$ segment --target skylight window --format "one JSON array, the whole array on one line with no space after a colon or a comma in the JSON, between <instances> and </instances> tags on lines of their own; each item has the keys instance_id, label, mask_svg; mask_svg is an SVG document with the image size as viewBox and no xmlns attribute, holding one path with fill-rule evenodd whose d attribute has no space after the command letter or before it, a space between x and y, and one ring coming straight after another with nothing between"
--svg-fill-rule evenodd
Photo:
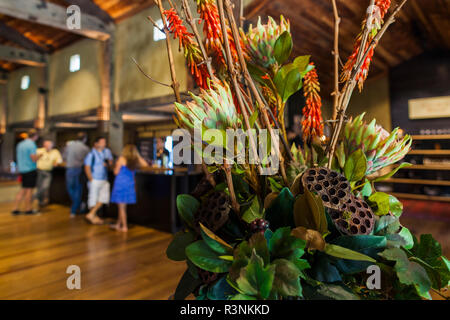
<instances>
[{"instance_id":1,"label":"skylight window","mask_svg":"<svg viewBox=\"0 0 450 320\"><path fill-rule=\"evenodd\" d=\"M156 22L156 23L158 27L154 27L153 33L153 37L154 41L157 41L166 39L166 36L164 32L161 32L161 29L163 29L163 24L162 19L158 19Z\"/></svg>"},{"instance_id":2,"label":"skylight window","mask_svg":"<svg viewBox=\"0 0 450 320\"><path fill-rule=\"evenodd\" d=\"M21 84L20 86L22 90L27 90L29 87L30 83L30 79L29 75L24 75L21 79Z\"/></svg>"},{"instance_id":3,"label":"skylight window","mask_svg":"<svg viewBox=\"0 0 450 320\"><path fill-rule=\"evenodd\" d=\"M80 70L80 56L79 54L75 54L70 57L70 61L69 68L70 72L75 72Z\"/></svg>"}]
</instances>

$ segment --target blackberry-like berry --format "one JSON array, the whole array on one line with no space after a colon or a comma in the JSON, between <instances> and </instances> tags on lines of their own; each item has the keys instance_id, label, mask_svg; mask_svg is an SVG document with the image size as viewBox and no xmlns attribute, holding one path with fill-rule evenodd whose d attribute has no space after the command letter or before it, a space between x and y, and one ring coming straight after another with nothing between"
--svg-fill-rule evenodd
<instances>
[{"instance_id":1,"label":"blackberry-like berry","mask_svg":"<svg viewBox=\"0 0 450 320\"><path fill-rule=\"evenodd\" d=\"M250 231L253 233L259 232L264 233L269 227L269 222L261 218L257 219L256 219L250 223Z\"/></svg>"}]
</instances>

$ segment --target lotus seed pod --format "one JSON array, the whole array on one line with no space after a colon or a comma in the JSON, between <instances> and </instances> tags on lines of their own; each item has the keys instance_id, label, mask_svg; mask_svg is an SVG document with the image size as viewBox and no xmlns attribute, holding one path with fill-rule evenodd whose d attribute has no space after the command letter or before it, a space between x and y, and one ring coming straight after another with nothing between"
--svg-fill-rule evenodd
<instances>
[{"instance_id":1,"label":"lotus seed pod","mask_svg":"<svg viewBox=\"0 0 450 320\"><path fill-rule=\"evenodd\" d=\"M195 215L195 222L194 224L197 232L200 233L199 223L201 223L207 228L215 232L223 226L227 222L229 215L230 207L231 209L229 196L223 192L214 192L209 198L204 201Z\"/></svg>"},{"instance_id":2,"label":"lotus seed pod","mask_svg":"<svg viewBox=\"0 0 450 320\"><path fill-rule=\"evenodd\" d=\"M336 210L330 209L328 211L333 222L336 227L341 233L349 235L369 235L373 229L375 222L374 215L371 209L366 202L353 196L343 205L341 210Z\"/></svg>"}]
</instances>

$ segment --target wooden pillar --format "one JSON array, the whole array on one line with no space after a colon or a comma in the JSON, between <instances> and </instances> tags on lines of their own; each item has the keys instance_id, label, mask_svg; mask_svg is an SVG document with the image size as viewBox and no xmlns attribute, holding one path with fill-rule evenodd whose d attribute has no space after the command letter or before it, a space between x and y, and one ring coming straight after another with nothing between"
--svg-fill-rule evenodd
<instances>
[{"instance_id":1,"label":"wooden pillar","mask_svg":"<svg viewBox=\"0 0 450 320\"><path fill-rule=\"evenodd\" d=\"M113 35L107 40L102 42L101 82L101 105L98 110L97 114L98 124L98 131L107 137L109 146L114 155L120 155L123 145L123 127L122 116L118 109L118 104L114 104L114 37Z\"/></svg>"},{"instance_id":2,"label":"wooden pillar","mask_svg":"<svg viewBox=\"0 0 450 320\"><path fill-rule=\"evenodd\" d=\"M40 81L38 91L39 89L39 97L37 117L34 124L35 128L39 130L44 135L48 134L50 130L50 124L48 120L48 87L49 89L48 80L48 62L46 65L40 68Z\"/></svg>"},{"instance_id":3,"label":"wooden pillar","mask_svg":"<svg viewBox=\"0 0 450 320\"><path fill-rule=\"evenodd\" d=\"M1 84L0 89L1 100L0 101L0 112L1 116L0 121L1 145L1 169L5 171L9 171L9 163L14 160L14 141L15 135L13 131L7 129L8 105L8 93L7 82Z\"/></svg>"}]
</instances>

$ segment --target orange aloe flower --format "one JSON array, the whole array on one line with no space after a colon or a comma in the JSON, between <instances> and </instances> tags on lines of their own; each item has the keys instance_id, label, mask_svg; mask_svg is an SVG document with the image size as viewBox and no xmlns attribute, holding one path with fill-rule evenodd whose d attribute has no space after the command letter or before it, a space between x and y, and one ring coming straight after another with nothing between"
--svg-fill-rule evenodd
<instances>
[{"instance_id":1,"label":"orange aloe flower","mask_svg":"<svg viewBox=\"0 0 450 320\"><path fill-rule=\"evenodd\" d=\"M304 118L302 124L303 136L304 140L308 140L315 136L319 137L323 135L323 127L321 109L322 104L320 94L319 96L320 88L317 72L315 67L307 73L304 78L303 83L303 87L304 95L306 99L306 106L302 109ZM315 65L311 61L310 65Z\"/></svg>"}]
</instances>

